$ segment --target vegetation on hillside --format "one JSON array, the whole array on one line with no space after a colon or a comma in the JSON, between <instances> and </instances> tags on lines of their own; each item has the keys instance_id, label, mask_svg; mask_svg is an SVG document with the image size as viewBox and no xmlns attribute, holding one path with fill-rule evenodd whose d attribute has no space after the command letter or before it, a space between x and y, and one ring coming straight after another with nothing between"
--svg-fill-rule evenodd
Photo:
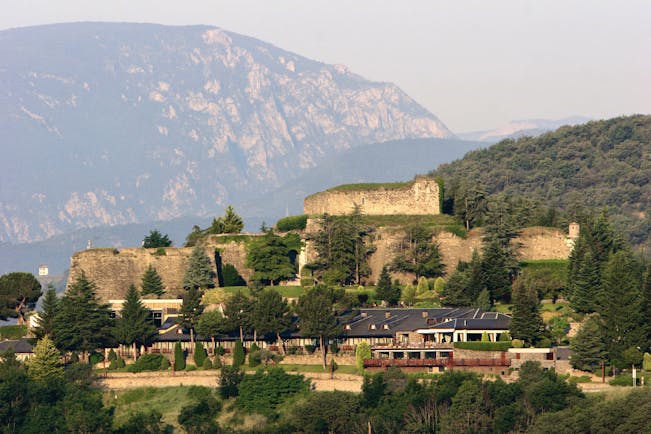
<instances>
[{"instance_id":1,"label":"vegetation on hillside","mask_svg":"<svg viewBox=\"0 0 651 434\"><path fill-rule=\"evenodd\" d=\"M481 199L484 193L489 202L502 193L511 197L525 197L531 200L529 207L541 217L547 216L551 223L556 218L554 208L564 210L572 220L586 209L607 208L614 224L626 234L634 244L647 242L651 233L651 117L638 115L588 123L584 125L563 128L534 138L527 137L516 140L505 140L486 149L469 152L463 159L441 166L429 174L444 177L446 184L446 209L461 216L467 205Z\"/></svg>"}]
</instances>

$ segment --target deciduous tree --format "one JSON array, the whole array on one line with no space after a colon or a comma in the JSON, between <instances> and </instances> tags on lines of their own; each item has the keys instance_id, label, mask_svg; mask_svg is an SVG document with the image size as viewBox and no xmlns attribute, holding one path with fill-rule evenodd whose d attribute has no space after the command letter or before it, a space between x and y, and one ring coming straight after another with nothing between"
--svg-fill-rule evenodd
<instances>
[{"instance_id":1,"label":"deciduous tree","mask_svg":"<svg viewBox=\"0 0 651 434\"><path fill-rule=\"evenodd\" d=\"M281 351L284 353L281 334L290 329L291 325L291 318L289 306L278 291L272 289L264 291L260 294L255 302L252 313L252 325L261 336L265 336L271 334L275 334Z\"/></svg>"}]
</instances>

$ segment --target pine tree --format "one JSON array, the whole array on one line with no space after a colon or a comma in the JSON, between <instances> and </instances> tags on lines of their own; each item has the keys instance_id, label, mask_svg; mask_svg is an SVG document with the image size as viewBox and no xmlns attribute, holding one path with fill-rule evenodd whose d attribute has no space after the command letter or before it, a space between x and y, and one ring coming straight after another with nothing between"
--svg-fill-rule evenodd
<instances>
[{"instance_id":1,"label":"pine tree","mask_svg":"<svg viewBox=\"0 0 651 434\"><path fill-rule=\"evenodd\" d=\"M595 261L590 251L584 254L577 266L571 286L572 287L570 301L571 305L576 312L583 313L590 313L595 311L596 305L596 301L600 288L601 272L599 268L599 264Z\"/></svg>"},{"instance_id":2,"label":"pine tree","mask_svg":"<svg viewBox=\"0 0 651 434\"><path fill-rule=\"evenodd\" d=\"M95 292L96 286L83 272L75 280L58 303L58 312L54 318L53 339L58 349L68 351L80 351L85 353L100 348L112 346L114 342L112 334L113 324L108 305L99 303Z\"/></svg>"},{"instance_id":3,"label":"pine tree","mask_svg":"<svg viewBox=\"0 0 651 434\"><path fill-rule=\"evenodd\" d=\"M140 346L150 346L159 332L150 319L150 312L143 306L138 291L134 285L129 286L124 303L120 312L120 316L116 321L115 335L119 343L132 346L134 360L137 359L137 351Z\"/></svg>"},{"instance_id":4,"label":"pine tree","mask_svg":"<svg viewBox=\"0 0 651 434\"><path fill-rule=\"evenodd\" d=\"M526 288L523 284L514 285L513 304L513 311L509 329L512 337L533 345L543 338L544 338L545 328L542 318L539 312L539 300L535 289L531 288Z\"/></svg>"},{"instance_id":5,"label":"pine tree","mask_svg":"<svg viewBox=\"0 0 651 434\"><path fill-rule=\"evenodd\" d=\"M56 348L52 340L47 335L38 341L33 350L33 356L28 363L28 377L33 381L39 383L45 383L62 381L64 376L64 369L61 360L61 354Z\"/></svg>"},{"instance_id":6,"label":"pine tree","mask_svg":"<svg viewBox=\"0 0 651 434\"><path fill-rule=\"evenodd\" d=\"M572 354L571 359L571 363L574 368L586 371L594 371L602 362L607 360L607 351L605 343L602 336L602 331L604 326L598 314L592 314L585 319L581 328L573 339L571 343Z\"/></svg>"},{"instance_id":7,"label":"pine tree","mask_svg":"<svg viewBox=\"0 0 651 434\"><path fill-rule=\"evenodd\" d=\"M490 294L487 289L484 288L479 294L476 300L475 299L474 307L481 309L485 311L489 311L491 309L492 303L490 298Z\"/></svg>"},{"instance_id":8,"label":"pine tree","mask_svg":"<svg viewBox=\"0 0 651 434\"><path fill-rule=\"evenodd\" d=\"M209 288L214 286L213 278L214 274L212 266L209 257L205 254L204 249L200 246L195 246L192 251L189 260L188 267L184 275L183 282L183 288L188 289L193 288L197 289L202 288Z\"/></svg>"},{"instance_id":9,"label":"pine tree","mask_svg":"<svg viewBox=\"0 0 651 434\"><path fill-rule=\"evenodd\" d=\"M472 305L473 300L470 296L468 289L470 285L470 280L469 273L461 267L457 267L459 268L451 275L446 283L441 295L442 298L441 303L445 306L460 307Z\"/></svg>"},{"instance_id":10,"label":"pine tree","mask_svg":"<svg viewBox=\"0 0 651 434\"><path fill-rule=\"evenodd\" d=\"M180 311L179 321L182 326L190 331L192 345L194 343L194 330L203 311L204 307L201 303L202 293L195 287L191 287L183 296L183 302Z\"/></svg>"},{"instance_id":11,"label":"pine tree","mask_svg":"<svg viewBox=\"0 0 651 434\"><path fill-rule=\"evenodd\" d=\"M33 331L35 336L39 339L43 338L45 336L52 336L54 325L54 319L57 313L59 300L56 294L54 287L50 284L44 296L41 310L39 313L38 325Z\"/></svg>"},{"instance_id":12,"label":"pine tree","mask_svg":"<svg viewBox=\"0 0 651 434\"><path fill-rule=\"evenodd\" d=\"M292 278L296 275L296 270L289 257L289 250L282 238L268 231L262 238L251 246L247 258L247 265L254 270L250 280L271 285L278 284L280 280Z\"/></svg>"},{"instance_id":13,"label":"pine tree","mask_svg":"<svg viewBox=\"0 0 651 434\"><path fill-rule=\"evenodd\" d=\"M291 319L290 310L286 300L283 299L281 294L275 290L262 291L254 305L252 315L252 324L258 333L263 337L270 334L275 334L280 348L284 352L282 344L281 334L290 329L291 325Z\"/></svg>"},{"instance_id":14,"label":"pine tree","mask_svg":"<svg viewBox=\"0 0 651 434\"><path fill-rule=\"evenodd\" d=\"M242 218L237 214L232 206L228 205L225 211L225 214L223 218L223 233L228 233L233 234L241 232L244 226Z\"/></svg>"},{"instance_id":15,"label":"pine tree","mask_svg":"<svg viewBox=\"0 0 651 434\"><path fill-rule=\"evenodd\" d=\"M628 349L646 346L646 332L645 327L641 326L644 322L643 304L641 290L643 269L640 263L631 252L623 250L614 254L608 262L603 274L602 285L598 300L597 310L605 326L602 331L611 361L616 367L625 368L624 353Z\"/></svg>"},{"instance_id":16,"label":"pine tree","mask_svg":"<svg viewBox=\"0 0 651 434\"><path fill-rule=\"evenodd\" d=\"M651 348L651 265L648 265L646 271L643 285L642 290L642 307L644 318L644 324L646 324L647 344L645 348Z\"/></svg>"},{"instance_id":17,"label":"pine tree","mask_svg":"<svg viewBox=\"0 0 651 434\"><path fill-rule=\"evenodd\" d=\"M156 270L151 264L142 276L141 289L141 294L144 296L148 294L152 294L160 298L164 293L164 287L162 281L162 279Z\"/></svg>"},{"instance_id":18,"label":"pine tree","mask_svg":"<svg viewBox=\"0 0 651 434\"><path fill-rule=\"evenodd\" d=\"M482 272L484 285L489 291L493 298L502 301L509 301L511 294L511 277L513 270L511 252L497 239L486 242L482 256Z\"/></svg>"},{"instance_id":19,"label":"pine tree","mask_svg":"<svg viewBox=\"0 0 651 434\"><path fill-rule=\"evenodd\" d=\"M156 229L150 231L150 234L143 239L143 248L151 248L168 247L172 245L172 241L169 238L167 234L164 235Z\"/></svg>"},{"instance_id":20,"label":"pine tree","mask_svg":"<svg viewBox=\"0 0 651 434\"><path fill-rule=\"evenodd\" d=\"M400 288L392 284L388 266L384 265L381 271L378 282L376 290L376 298L385 301L389 306L393 306L399 303L401 293Z\"/></svg>"},{"instance_id":21,"label":"pine tree","mask_svg":"<svg viewBox=\"0 0 651 434\"><path fill-rule=\"evenodd\" d=\"M401 253L394 258L391 264L391 268L396 271L400 271L414 274L417 281L421 276L428 277L434 277L441 276L444 272L444 266L439 252L438 245L432 241L432 231L424 226L417 225L406 228L406 235L402 244L406 246Z\"/></svg>"},{"instance_id":22,"label":"pine tree","mask_svg":"<svg viewBox=\"0 0 651 434\"><path fill-rule=\"evenodd\" d=\"M326 369L326 339L334 338L342 333L333 311L332 304L332 300L328 288L322 285L317 285L302 296L299 299L296 309L299 320L299 327L303 336L319 338L322 357L323 368Z\"/></svg>"}]
</instances>

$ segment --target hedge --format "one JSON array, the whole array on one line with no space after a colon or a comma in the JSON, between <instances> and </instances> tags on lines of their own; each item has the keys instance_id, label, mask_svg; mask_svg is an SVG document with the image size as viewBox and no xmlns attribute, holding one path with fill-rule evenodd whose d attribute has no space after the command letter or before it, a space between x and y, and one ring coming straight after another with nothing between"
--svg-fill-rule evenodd
<instances>
[{"instance_id":1,"label":"hedge","mask_svg":"<svg viewBox=\"0 0 651 434\"><path fill-rule=\"evenodd\" d=\"M276 227L279 232L287 232L293 230L304 230L306 227L307 215L298 215L296 216L291 216L282 218L277 221Z\"/></svg>"},{"instance_id":2,"label":"hedge","mask_svg":"<svg viewBox=\"0 0 651 434\"><path fill-rule=\"evenodd\" d=\"M471 350L486 351L505 351L511 348L511 342L488 342L473 341L469 342L454 342L454 348Z\"/></svg>"}]
</instances>

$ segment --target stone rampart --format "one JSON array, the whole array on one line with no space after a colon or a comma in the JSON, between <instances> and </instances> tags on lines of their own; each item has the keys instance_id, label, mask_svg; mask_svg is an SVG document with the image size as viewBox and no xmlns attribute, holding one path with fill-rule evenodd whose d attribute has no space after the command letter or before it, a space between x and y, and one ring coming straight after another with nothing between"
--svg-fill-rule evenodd
<instances>
[{"instance_id":1,"label":"stone rampart","mask_svg":"<svg viewBox=\"0 0 651 434\"><path fill-rule=\"evenodd\" d=\"M440 214L440 208L439 185L435 180L430 178L421 177L406 185L394 186L387 184L367 185L361 184L359 190L350 185L345 189L332 189L309 196L304 201L304 213L308 215L320 215L324 214L339 215L349 214L358 206L361 212L368 215L431 215Z\"/></svg>"}]
</instances>

